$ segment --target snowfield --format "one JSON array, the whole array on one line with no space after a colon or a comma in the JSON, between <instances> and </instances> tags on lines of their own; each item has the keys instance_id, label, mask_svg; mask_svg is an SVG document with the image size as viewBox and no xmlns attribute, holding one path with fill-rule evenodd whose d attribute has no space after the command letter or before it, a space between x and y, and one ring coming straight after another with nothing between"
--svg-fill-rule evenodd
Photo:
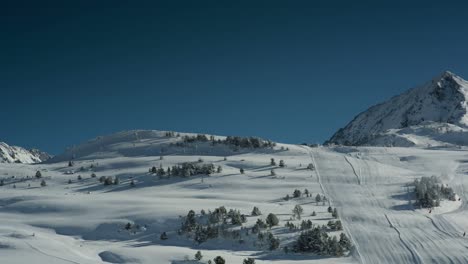
<instances>
[{"instance_id":1,"label":"snowfield","mask_svg":"<svg viewBox=\"0 0 468 264\"><path fill-rule=\"evenodd\" d=\"M24 164L6 163L0 164L0 178L5 181L0 188L0 263L198 263L183 261L187 258L191 260L199 249L203 255L202 264L219 255L225 258L227 263L241 263L247 257L255 258L258 263L468 263L468 240L462 235L468 228L465 186L468 182L468 152L463 148L441 149L362 147L318 147L278 144L273 148L247 149L242 148L235 151L223 145L196 144L189 148L173 145L180 139L155 131L130 131L99 138L75 147L47 163L39 164ZM239 210L249 216L254 206L260 207L262 220L269 213L275 213L280 221L279 226L272 228L272 233L280 239L280 249L272 251L254 246L248 236L242 245L235 240L218 238L199 244L175 232L180 228L181 220L192 208L198 215L202 209L208 211L221 206ZM293 207L298 203L304 208L303 220L311 220L315 226L325 224L332 219L327 210L329 204L337 209L345 231L353 243L353 249L342 258L328 257L311 254L285 253L281 248L297 239L300 231L290 232L283 225L291 219ZM437 175L455 190L461 201L445 201L431 212L412 206L414 200L407 185L419 177ZM164 168L184 162L196 162L200 159L223 168L222 172L206 176L160 178L148 172L152 166ZM329 200L325 203L316 203L314 198L304 197L287 201L282 198L296 189L311 191L313 197L317 194L325 195ZM99 182L100 176L119 176L120 184L106 186ZM270 165L270 158L285 161L285 168ZM258 217L248 216L244 226L252 226ZM41 179L34 178L37 170L48 185L41 187ZM140 227L128 231L124 228L127 223ZM167 232L168 240L160 240L161 232ZM74 158L73 168L68 166L68 160ZM306 169L309 163L314 164L315 170ZM331 231L330 235L339 235L341 231ZM273 167L276 175L269 175ZM310 216L314 210L317 216ZM133 179L135 186L129 185Z\"/></svg>"}]
</instances>

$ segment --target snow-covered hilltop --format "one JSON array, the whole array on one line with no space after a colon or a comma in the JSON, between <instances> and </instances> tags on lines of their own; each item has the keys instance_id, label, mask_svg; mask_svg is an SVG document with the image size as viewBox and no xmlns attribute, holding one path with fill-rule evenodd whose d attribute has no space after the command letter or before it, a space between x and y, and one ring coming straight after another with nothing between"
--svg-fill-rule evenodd
<instances>
[{"instance_id":1,"label":"snow-covered hilltop","mask_svg":"<svg viewBox=\"0 0 468 264\"><path fill-rule=\"evenodd\" d=\"M48 154L39 150L35 149L28 150L21 147L15 146L11 146L3 142L0 142L0 163L37 163L42 162L48 160L51 156Z\"/></svg>"},{"instance_id":2,"label":"snow-covered hilltop","mask_svg":"<svg viewBox=\"0 0 468 264\"><path fill-rule=\"evenodd\" d=\"M263 147L268 147L271 149L275 144L274 142L253 137L244 137L220 136L190 133L178 133L169 131L147 130L130 130L103 136L100 136L86 142L70 147L63 153L52 158L49 162L56 162L80 159L93 159L117 157L133 157L144 156L177 155L183 154L185 155L196 154L215 155L224 156L234 153L238 154Z\"/></svg>"},{"instance_id":3,"label":"snow-covered hilltop","mask_svg":"<svg viewBox=\"0 0 468 264\"><path fill-rule=\"evenodd\" d=\"M404 146L402 147L417 146L425 147L432 146L459 145L468 145L468 109L467 105L468 91L468 82L450 72L446 71L422 86L414 88L383 103L374 106L356 116L348 125L338 131L329 139L328 143L349 145Z\"/></svg>"}]
</instances>

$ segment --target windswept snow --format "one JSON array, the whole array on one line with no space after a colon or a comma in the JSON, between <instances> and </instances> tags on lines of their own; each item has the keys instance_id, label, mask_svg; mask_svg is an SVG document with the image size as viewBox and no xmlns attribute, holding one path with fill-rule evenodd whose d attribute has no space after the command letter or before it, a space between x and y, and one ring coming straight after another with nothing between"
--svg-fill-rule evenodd
<instances>
[{"instance_id":1,"label":"windswept snow","mask_svg":"<svg viewBox=\"0 0 468 264\"><path fill-rule=\"evenodd\" d=\"M111 135L112 140L105 137L75 148L75 154L80 153L72 168L68 167L68 160L61 156L62 160L45 164L0 164L0 178L6 182L0 190L0 263L184 263L185 258L192 260L198 249L205 255L201 263L220 255L229 263L242 263L243 258L254 257L257 263L455 263L468 263L466 252L468 241L462 234L468 229L465 187L468 183L468 156L466 151L458 149L429 149L366 147L311 147L283 144L278 144L273 148L232 151L222 146L211 147L202 145L189 151L167 144L178 139L153 132L147 132L149 136L125 141L122 136ZM197 212L223 206L249 214L254 206L259 207L265 217L270 212L278 215L282 225L291 218L291 211L296 203L304 208L304 217L319 225L325 224L331 219L327 209L329 204L337 209L344 228L354 245L350 253L340 259L309 254L284 253L281 249L272 252L226 239L218 239L199 244L175 233L180 226L180 216L185 216L191 208ZM443 182L452 186L462 200L455 202L443 201L441 206L430 211L414 207L410 188L406 186L418 177L438 175ZM150 166L166 167L183 162L195 162L200 159L223 168L222 173L201 177L161 179L148 173ZM286 201L282 198L296 189L306 188L314 195L321 194L329 198L324 206L308 198ZM282 246L294 241L296 234L279 227L272 230L280 239ZM97 179L102 176L119 176L120 185L103 186ZM286 168L275 167L276 176L270 175L270 158L286 161ZM165 148L165 154L138 154L140 150ZM48 186L40 187L40 180L33 176L40 170ZM129 222L141 227L130 231L123 228ZM160 240L161 232L167 232L169 239ZM99 152L92 152L87 149L99 149L99 145L104 146ZM311 162L316 170L306 169ZM249 217L246 226L256 219ZM240 175L239 168L244 168L245 173ZM73 168L75 174L65 174ZM315 210L318 216L309 216ZM132 179L136 187L129 186Z\"/></svg>"}]
</instances>

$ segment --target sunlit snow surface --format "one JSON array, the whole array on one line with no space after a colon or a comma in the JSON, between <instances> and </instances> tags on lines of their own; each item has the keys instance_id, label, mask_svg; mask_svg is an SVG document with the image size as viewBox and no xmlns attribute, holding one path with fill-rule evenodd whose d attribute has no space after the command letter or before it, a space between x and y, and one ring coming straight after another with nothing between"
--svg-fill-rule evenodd
<instances>
[{"instance_id":1,"label":"sunlit snow surface","mask_svg":"<svg viewBox=\"0 0 468 264\"><path fill-rule=\"evenodd\" d=\"M83 155L75 155L74 174L64 174L70 170L67 159L48 164L0 164L0 177L7 181L0 189L0 263L179 263L187 256L192 259L197 250L201 250L205 261L221 254L229 263L241 263L245 257L254 257L258 263L468 263L468 239L461 236L468 228L465 186L468 182L468 151L456 148L441 150L406 148L361 147L311 148L304 146L279 144L273 149L232 152L224 148L201 146L190 150L171 147L167 144L176 140L158 134L147 138L135 137L94 145L98 149L83 151ZM179 216L184 215L191 209L199 212L224 205L248 214L254 206L260 207L264 217L270 212L277 214L282 222L273 232L280 238L283 245L294 240L296 234L282 232L285 221L289 220L292 209L297 202L303 206L305 219L311 219L314 224L326 224L330 218L326 211L328 206L317 205L312 198L286 201L281 198L297 189L307 188L313 195L320 193L330 198L333 207L337 207L346 232L351 237L355 247L349 255L341 258L332 258L303 254L285 254L280 250L273 252L240 245L235 241L219 239L199 245L174 233L180 225ZM407 184L420 176L440 175L443 182L453 187L461 198L460 202L444 202L430 213L425 209L414 208L410 205ZM202 183L201 177L161 179L148 173L149 168L161 164L165 167L185 161L196 161L200 159L223 167L223 173L204 178ZM119 176L121 184L105 187L97 180L101 176ZM270 176L270 158L286 161L286 168L275 168L276 176ZM38 179L21 181L22 177L33 176L39 169L47 183L47 187L41 187ZM134 233L122 229L128 221L146 227ZM162 231L168 231L169 239L162 242L159 238ZM96 178L91 178L90 164L95 164ZM305 169L310 162L316 165L315 171ZM159 148L164 146L164 158L160 160ZM135 180L137 186L129 187L131 178ZM250 217L246 225L251 225L256 219ZM239 168L245 168L245 174L239 174ZM316 211L318 216L310 217L312 211ZM78 175L84 178L80 181L76 180ZM152 156L148 156L150 150L155 152Z\"/></svg>"}]
</instances>

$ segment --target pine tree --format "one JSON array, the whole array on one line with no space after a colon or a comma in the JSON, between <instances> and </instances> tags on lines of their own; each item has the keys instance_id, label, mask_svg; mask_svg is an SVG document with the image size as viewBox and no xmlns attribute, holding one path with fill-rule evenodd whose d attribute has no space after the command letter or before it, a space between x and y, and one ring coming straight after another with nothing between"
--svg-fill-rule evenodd
<instances>
[{"instance_id":1,"label":"pine tree","mask_svg":"<svg viewBox=\"0 0 468 264\"><path fill-rule=\"evenodd\" d=\"M72 180L70 178L68 181L68 184L71 184L72 182Z\"/></svg>"},{"instance_id":2,"label":"pine tree","mask_svg":"<svg viewBox=\"0 0 468 264\"><path fill-rule=\"evenodd\" d=\"M213 260L215 264L225 264L225 262L224 258L220 257L222 256L218 256L213 259Z\"/></svg>"},{"instance_id":3,"label":"pine tree","mask_svg":"<svg viewBox=\"0 0 468 264\"><path fill-rule=\"evenodd\" d=\"M341 233L340 236L340 238L339 243L341 247L345 250L349 250L351 247L351 242L348 237L347 237L345 233Z\"/></svg>"},{"instance_id":4,"label":"pine tree","mask_svg":"<svg viewBox=\"0 0 468 264\"><path fill-rule=\"evenodd\" d=\"M258 207L254 207L251 214L253 216L257 216L261 215L261 212L259 208Z\"/></svg>"},{"instance_id":5,"label":"pine tree","mask_svg":"<svg viewBox=\"0 0 468 264\"><path fill-rule=\"evenodd\" d=\"M315 200L318 206L318 203L322 201L322 198L320 194L317 194L315 198Z\"/></svg>"},{"instance_id":6,"label":"pine tree","mask_svg":"<svg viewBox=\"0 0 468 264\"><path fill-rule=\"evenodd\" d=\"M160 235L160 239L163 240L167 240L168 238L167 234L168 233L164 232Z\"/></svg>"},{"instance_id":7,"label":"pine tree","mask_svg":"<svg viewBox=\"0 0 468 264\"><path fill-rule=\"evenodd\" d=\"M300 220L301 219L301 215L303 212L303 208L299 205L295 205L295 206L292 211L293 212L293 216Z\"/></svg>"},{"instance_id":8,"label":"pine tree","mask_svg":"<svg viewBox=\"0 0 468 264\"><path fill-rule=\"evenodd\" d=\"M243 174L244 174L244 169L242 168L240 168L240 173Z\"/></svg>"},{"instance_id":9,"label":"pine tree","mask_svg":"<svg viewBox=\"0 0 468 264\"><path fill-rule=\"evenodd\" d=\"M274 226L278 225L279 221L276 215L272 213L268 214L268 215L266 219L266 224L271 228L273 226Z\"/></svg>"},{"instance_id":10,"label":"pine tree","mask_svg":"<svg viewBox=\"0 0 468 264\"><path fill-rule=\"evenodd\" d=\"M271 158L270 165L272 166L276 166L276 162L274 158Z\"/></svg>"},{"instance_id":11,"label":"pine tree","mask_svg":"<svg viewBox=\"0 0 468 264\"><path fill-rule=\"evenodd\" d=\"M38 170L35 175L36 178L41 178L42 176L41 172Z\"/></svg>"},{"instance_id":12,"label":"pine tree","mask_svg":"<svg viewBox=\"0 0 468 264\"><path fill-rule=\"evenodd\" d=\"M93 172L91 175L92 178L95 178L96 176L95 172L94 174Z\"/></svg>"},{"instance_id":13,"label":"pine tree","mask_svg":"<svg viewBox=\"0 0 468 264\"><path fill-rule=\"evenodd\" d=\"M195 260L199 261L203 258L203 254L202 256L201 251L197 251L197 253L195 255Z\"/></svg>"},{"instance_id":14,"label":"pine tree","mask_svg":"<svg viewBox=\"0 0 468 264\"><path fill-rule=\"evenodd\" d=\"M295 189L293 193L293 197L296 198L302 197L301 196L301 191L297 189Z\"/></svg>"},{"instance_id":15,"label":"pine tree","mask_svg":"<svg viewBox=\"0 0 468 264\"><path fill-rule=\"evenodd\" d=\"M280 242L278 238L274 237L272 233L268 233L267 242L268 240L269 245L269 249L270 251L278 249L278 248L280 244Z\"/></svg>"},{"instance_id":16,"label":"pine tree","mask_svg":"<svg viewBox=\"0 0 468 264\"><path fill-rule=\"evenodd\" d=\"M223 167L219 166L217 168L217 173L222 173L222 168Z\"/></svg>"},{"instance_id":17,"label":"pine tree","mask_svg":"<svg viewBox=\"0 0 468 264\"><path fill-rule=\"evenodd\" d=\"M44 187L47 185L45 180L42 180L41 182L41 186Z\"/></svg>"},{"instance_id":18,"label":"pine tree","mask_svg":"<svg viewBox=\"0 0 468 264\"><path fill-rule=\"evenodd\" d=\"M314 210L311 215L312 216L316 216L316 212Z\"/></svg>"},{"instance_id":19,"label":"pine tree","mask_svg":"<svg viewBox=\"0 0 468 264\"><path fill-rule=\"evenodd\" d=\"M285 164L283 160L280 160L279 165L279 167L285 167Z\"/></svg>"},{"instance_id":20,"label":"pine tree","mask_svg":"<svg viewBox=\"0 0 468 264\"><path fill-rule=\"evenodd\" d=\"M270 174L270 176L275 176L276 174L274 169L271 169Z\"/></svg>"},{"instance_id":21,"label":"pine tree","mask_svg":"<svg viewBox=\"0 0 468 264\"><path fill-rule=\"evenodd\" d=\"M78 175L77 180L80 180L78 181L82 180L82 179L81 175Z\"/></svg>"},{"instance_id":22,"label":"pine tree","mask_svg":"<svg viewBox=\"0 0 468 264\"><path fill-rule=\"evenodd\" d=\"M247 258L243 260L243 264L255 264L255 259L251 258Z\"/></svg>"},{"instance_id":23,"label":"pine tree","mask_svg":"<svg viewBox=\"0 0 468 264\"><path fill-rule=\"evenodd\" d=\"M332 207L330 205L327 210L329 212L327 213L332 213L333 211Z\"/></svg>"},{"instance_id":24,"label":"pine tree","mask_svg":"<svg viewBox=\"0 0 468 264\"><path fill-rule=\"evenodd\" d=\"M332 213L332 217L337 218L338 218L338 213L336 208L335 207Z\"/></svg>"},{"instance_id":25,"label":"pine tree","mask_svg":"<svg viewBox=\"0 0 468 264\"><path fill-rule=\"evenodd\" d=\"M68 166L71 167L73 166L73 162L71 161L69 161Z\"/></svg>"}]
</instances>

